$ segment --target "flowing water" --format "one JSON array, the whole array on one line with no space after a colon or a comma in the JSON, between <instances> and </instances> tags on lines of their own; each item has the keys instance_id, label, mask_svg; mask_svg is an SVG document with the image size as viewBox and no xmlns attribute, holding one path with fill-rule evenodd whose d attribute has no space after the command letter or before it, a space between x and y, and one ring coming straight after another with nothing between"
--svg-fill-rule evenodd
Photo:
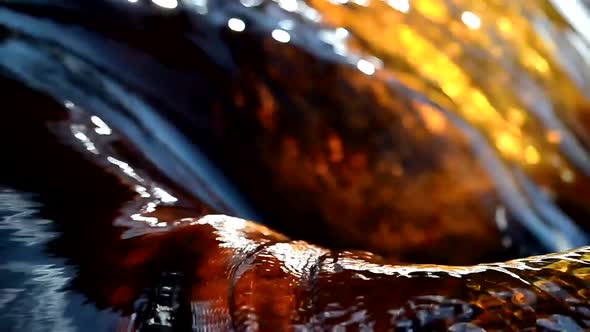
<instances>
[{"instance_id":1,"label":"flowing water","mask_svg":"<svg viewBox=\"0 0 590 332\"><path fill-rule=\"evenodd\" d=\"M341 0L97 1L4 1L0 1L0 85L5 113L0 125L2 168L0 172L0 328L7 331L220 330L253 328L262 330L347 328L367 330L582 330L589 325L587 248L528 260L494 263L535 254L558 252L588 244L590 182L588 111L590 17L583 1L511 1ZM211 213L256 220L300 243L260 225Z\"/></svg>"}]
</instances>

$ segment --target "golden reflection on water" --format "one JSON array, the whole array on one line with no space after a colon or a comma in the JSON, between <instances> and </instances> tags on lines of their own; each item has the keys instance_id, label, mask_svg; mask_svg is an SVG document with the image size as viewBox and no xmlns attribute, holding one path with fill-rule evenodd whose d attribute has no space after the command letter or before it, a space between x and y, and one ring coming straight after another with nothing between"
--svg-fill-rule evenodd
<instances>
[{"instance_id":1,"label":"golden reflection on water","mask_svg":"<svg viewBox=\"0 0 590 332\"><path fill-rule=\"evenodd\" d=\"M578 138L566 131L567 124L587 107L587 99L582 89L587 82L575 82L564 66L563 62L585 60L582 54L568 54L578 59L565 58L559 51L560 38L575 33L550 5L543 1L516 2L491 0L474 2L421 0L405 1L369 1L361 5L339 1L310 0L309 4L320 12L325 23L351 32L347 45L353 51L376 54L383 62L384 71L448 109L454 111L470 124L483 132L505 160L526 166L545 167L558 177L572 164L587 173L589 158ZM552 156L565 154L567 162L556 164L551 162ZM576 70L587 72L585 67Z\"/></svg>"},{"instance_id":2,"label":"golden reflection on water","mask_svg":"<svg viewBox=\"0 0 590 332\"><path fill-rule=\"evenodd\" d=\"M590 20L587 10L582 5L565 5L558 1L541 0L522 2L491 0L474 2L459 0L270 0L266 1L240 1L247 8L258 7L260 11L281 8L280 21L266 32L276 42L273 49L280 50L286 42L307 49L299 24L314 27L318 38L332 47L333 51L365 76L346 75L346 79L356 90L369 89L383 105L384 112L402 113L402 126L395 129L409 139L419 135L411 117L419 116L429 133L441 137L449 136L458 123L478 158L493 184L486 182L485 176L470 178L460 170L465 161L458 153L442 152L431 147L414 155L444 153L445 165L455 187L470 187L476 184L493 187L510 213L554 251L586 244L586 237L573 221L583 225L589 212L584 203L590 196L583 188L589 187L590 164L587 90L590 85L588 34L582 23ZM489 188L453 196L452 190L434 189L431 171L428 189L420 188L415 177L410 179L402 166L381 162L394 176L408 179L409 192L404 192L401 185L396 185L394 196L387 187L380 198L357 195L362 187L360 174L366 175L366 179L375 179L368 156L359 151L353 181L355 190L348 195L337 185L330 189L319 188L313 183L302 185L306 190L331 193L321 196L344 196L333 201L346 201L347 207L356 204L356 211L363 211L366 202L388 201L387 197L404 197L403 207L390 214L399 217L406 209L411 219L426 209L421 198L427 194L431 201L452 202L452 208L436 210L432 215L448 214L459 209L477 192L489 192ZM327 136L325 143L330 157L324 162L314 162L315 173L305 173L302 157L298 157L297 138L284 137L285 164L298 165L297 170L290 169L276 172L307 174L296 181L295 187L316 175L328 179L342 162L352 158L351 147L345 141L346 132ZM395 102L408 97L386 88L384 82L396 87L402 86L437 105L415 101L401 106ZM277 115L262 108L259 117L271 138ZM412 236L392 241L392 234L401 234L399 228L388 232L384 221L376 235L385 237L374 242L400 242ZM237 16L227 21L230 30L247 33L248 27ZM471 211L448 224L474 224ZM353 217L326 212L327 218L345 224L344 219ZM304 93L294 83L283 87L293 94ZM388 187L387 181L380 178L370 185ZM280 114L279 103L268 103L273 111ZM261 100L273 100L272 93L261 94ZM409 201L419 201L421 206L408 208ZM337 210L324 202L320 209ZM352 116L351 105L341 117ZM308 79L314 75L311 70L303 76ZM282 24L283 20L291 22L289 28ZM449 145L458 144L454 138ZM389 207L396 203L383 203ZM273 80L281 81L280 75Z\"/></svg>"}]
</instances>

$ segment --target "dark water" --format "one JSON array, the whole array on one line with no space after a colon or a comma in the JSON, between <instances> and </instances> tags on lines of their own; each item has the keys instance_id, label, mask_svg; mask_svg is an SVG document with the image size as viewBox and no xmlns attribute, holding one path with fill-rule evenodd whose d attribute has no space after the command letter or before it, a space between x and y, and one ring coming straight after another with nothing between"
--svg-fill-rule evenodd
<instances>
[{"instance_id":1,"label":"dark water","mask_svg":"<svg viewBox=\"0 0 590 332\"><path fill-rule=\"evenodd\" d=\"M66 264L66 259L48 254L46 245L59 235L52 226L54 221L42 218L39 212L41 205L37 200L37 195L2 187L0 191L1 206L0 237L2 244L0 248L0 266L2 278L2 288L0 288L0 309L2 316L0 327L3 331L72 331L81 330L114 331L119 323L119 315L108 310L101 310L89 303L83 295L70 289L72 280L76 274L76 268Z\"/></svg>"},{"instance_id":2,"label":"dark water","mask_svg":"<svg viewBox=\"0 0 590 332\"><path fill-rule=\"evenodd\" d=\"M5 95L6 107L43 110L36 116L34 111L21 112L2 124L2 149L4 153L1 181L0 202L0 251L2 307L1 312L0 329L4 331L73 331L80 330L113 331L118 327L120 315L106 308L98 307L79 291L75 290L75 282L80 266L73 263L80 259L75 254L63 256L64 252L81 253L92 238L88 232L106 242L110 236L101 237L100 233L116 231L112 228L97 228L95 222L112 219L118 206L132 196L117 191L106 193L104 188L117 183L103 174L79 157L77 152L59 142L57 138L49 132L47 119L56 120L65 113L45 98L21 87L13 82L2 79L2 85ZM109 243L104 242L95 248L100 251L100 246ZM83 185L73 186L76 181ZM68 232L73 236L62 236Z\"/></svg>"}]
</instances>

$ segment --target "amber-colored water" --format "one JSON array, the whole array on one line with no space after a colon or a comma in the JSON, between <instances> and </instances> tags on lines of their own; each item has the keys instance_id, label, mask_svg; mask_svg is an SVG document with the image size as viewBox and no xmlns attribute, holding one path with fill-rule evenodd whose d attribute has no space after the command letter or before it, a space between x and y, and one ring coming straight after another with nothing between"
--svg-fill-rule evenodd
<instances>
[{"instance_id":1,"label":"amber-colored water","mask_svg":"<svg viewBox=\"0 0 590 332\"><path fill-rule=\"evenodd\" d=\"M588 326L588 249L503 263L490 263L587 244L587 159L585 34L569 14L541 1L503 6L498 2L467 3L417 0L353 2L310 1L181 3L170 9L162 7L175 2L105 2L100 4L2 3L0 10L0 62L5 120L0 125L3 161L0 176L0 326L5 330L247 330L267 330L347 328L357 330L582 330ZM264 226L240 218L259 220ZM456 265L406 265L419 263Z\"/></svg>"}]
</instances>

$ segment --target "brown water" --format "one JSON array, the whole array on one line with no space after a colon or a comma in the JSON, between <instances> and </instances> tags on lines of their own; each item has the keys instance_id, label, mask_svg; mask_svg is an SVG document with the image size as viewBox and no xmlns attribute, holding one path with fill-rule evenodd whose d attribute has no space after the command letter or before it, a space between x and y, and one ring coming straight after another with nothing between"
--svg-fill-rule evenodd
<instances>
[{"instance_id":1,"label":"brown water","mask_svg":"<svg viewBox=\"0 0 590 332\"><path fill-rule=\"evenodd\" d=\"M496 261L587 245L587 163L585 119L585 57L575 38L584 38L545 2L522 6L468 8L462 3L416 1L408 15L398 2L347 3L314 2L244 3L221 1L166 10L155 4L112 1L99 5L6 3L0 8L2 88L7 120L0 125L3 160L0 182L2 189L0 314L4 330L108 330L173 326L178 330L257 328L267 330L345 326L355 329L445 330L510 329L581 329L587 325L587 256L584 250L551 258L472 267L385 265L395 263L471 264ZM335 252L301 242L290 242L282 235L239 219L205 216L212 212L261 221L294 239L309 241L331 249L367 249L384 257L361 252ZM467 9L477 12L478 24Z\"/></svg>"}]
</instances>

